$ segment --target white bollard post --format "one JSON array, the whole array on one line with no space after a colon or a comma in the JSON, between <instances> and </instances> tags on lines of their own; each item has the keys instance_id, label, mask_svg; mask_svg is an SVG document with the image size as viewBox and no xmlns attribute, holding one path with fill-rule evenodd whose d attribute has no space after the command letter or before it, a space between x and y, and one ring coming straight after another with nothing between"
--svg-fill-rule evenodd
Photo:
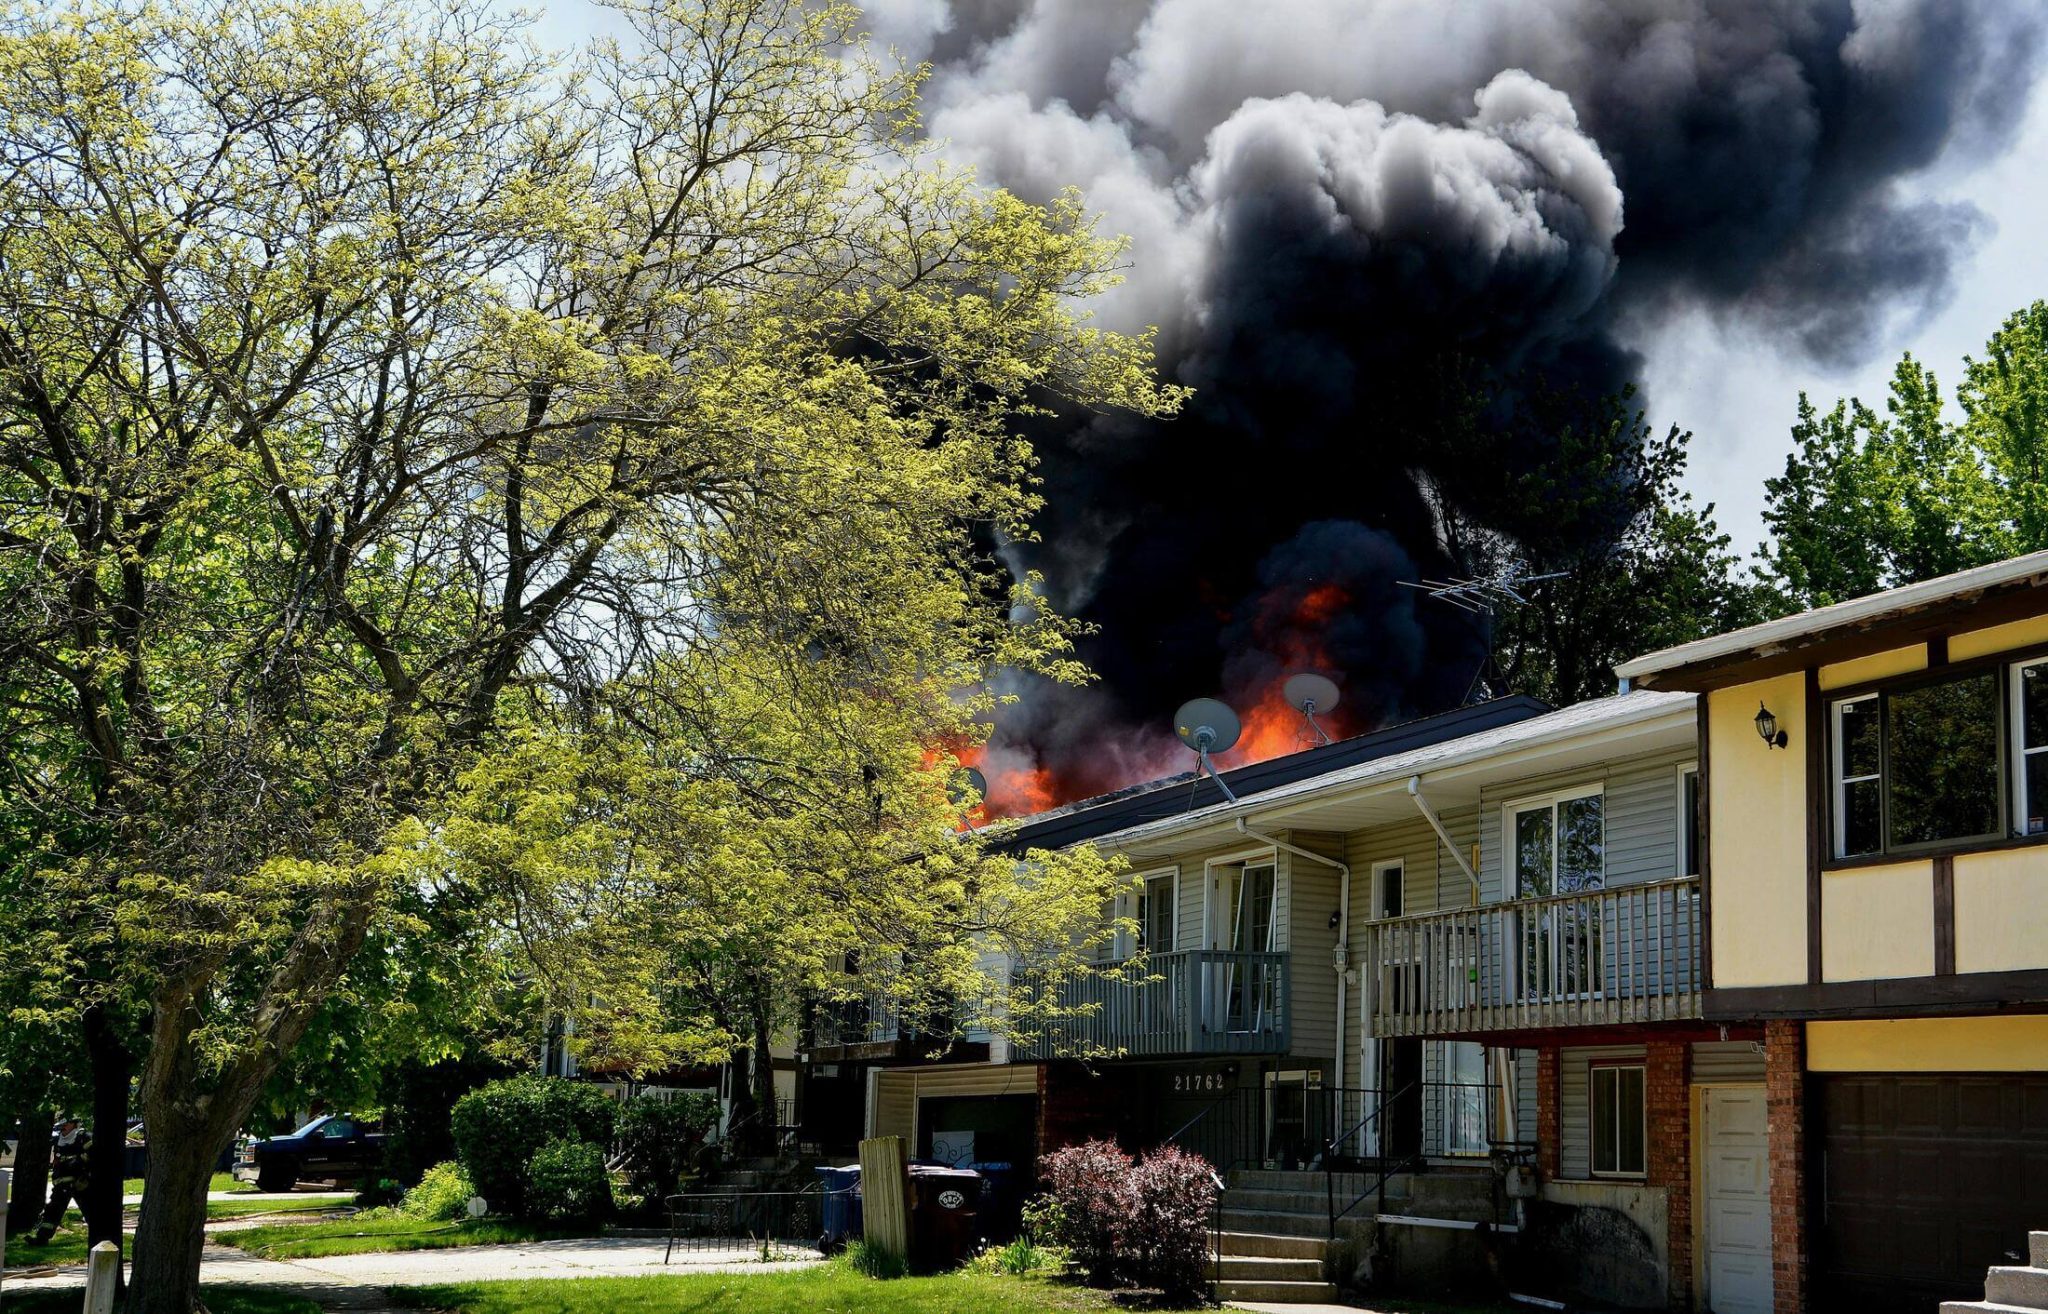
<instances>
[{"instance_id":1,"label":"white bollard post","mask_svg":"<svg viewBox=\"0 0 2048 1314\"><path fill-rule=\"evenodd\" d=\"M87 1281L85 1289L84 1314L112 1314L118 1280L119 1248L111 1241L104 1240L93 1247L89 1255Z\"/></svg>"}]
</instances>

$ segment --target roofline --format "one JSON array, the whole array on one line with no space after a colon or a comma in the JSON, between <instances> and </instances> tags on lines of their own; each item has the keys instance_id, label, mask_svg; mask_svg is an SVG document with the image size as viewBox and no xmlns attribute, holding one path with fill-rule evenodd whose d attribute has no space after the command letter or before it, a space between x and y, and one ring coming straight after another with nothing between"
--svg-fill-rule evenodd
<instances>
[{"instance_id":1,"label":"roofline","mask_svg":"<svg viewBox=\"0 0 2048 1314\"><path fill-rule=\"evenodd\" d=\"M1697 724L1692 700L1659 700L1621 707L1598 720L1569 723L1522 741L1451 753L1420 771L1410 768L1386 770L1388 763L1405 754L1376 759L1276 788L1232 803L1228 802L1077 841L1124 851L1143 842L1200 830L1273 817L1348 791L1375 792L1377 788L1405 788L1408 780L1418 775L1435 776L1477 765L1506 764L1556 748L1560 744L1667 719L1682 726ZM1579 704L1497 728L1527 727L1585 706ZM1481 731L1464 739L1494 732Z\"/></svg>"},{"instance_id":2,"label":"roofline","mask_svg":"<svg viewBox=\"0 0 2048 1314\"><path fill-rule=\"evenodd\" d=\"M2048 611L2048 602L2029 595L2048 581L2048 550L2005 560L1686 643L1639 657L1615 667L1617 677L1646 689L1703 690L1777 674L1820 661L1841 660L1913 641L1892 632L1902 629L1944 631L1957 616L1995 601L2018 613Z\"/></svg>"}]
</instances>

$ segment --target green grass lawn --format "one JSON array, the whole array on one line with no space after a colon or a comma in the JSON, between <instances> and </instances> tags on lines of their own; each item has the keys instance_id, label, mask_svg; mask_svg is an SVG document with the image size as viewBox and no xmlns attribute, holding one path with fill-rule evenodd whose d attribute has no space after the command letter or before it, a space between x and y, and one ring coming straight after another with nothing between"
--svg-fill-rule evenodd
<instances>
[{"instance_id":1,"label":"green grass lawn","mask_svg":"<svg viewBox=\"0 0 2048 1314\"><path fill-rule=\"evenodd\" d=\"M268 1259L299 1259L359 1253L437 1249L510 1243L579 1235L577 1231L549 1228L512 1221L491 1219L453 1223L389 1216L310 1223L284 1223L217 1233L213 1239Z\"/></svg>"},{"instance_id":2,"label":"green grass lawn","mask_svg":"<svg viewBox=\"0 0 2048 1314\"><path fill-rule=\"evenodd\" d=\"M494 1282L396 1289L394 1297L417 1308L454 1314L798 1314L977 1314L997 1310L1034 1314L1078 1314L1122 1308L1107 1294L1044 1279L967 1273L883 1281L863 1277L841 1262L798 1271Z\"/></svg>"},{"instance_id":3,"label":"green grass lawn","mask_svg":"<svg viewBox=\"0 0 2048 1314\"><path fill-rule=\"evenodd\" d=\"M37 1266L51 1264L76 1264L85 1262L88 1249L82 1216L75 1209L66 1212L64 1223L47 1246L32 1246L27 1235L7 1235L5 1250L5 1266L10 1267ZM12 1314L12 1294L8 1296L10 1314Z\"/></svg>"},{"instance_id":4,"label":"green grass lawn","mask_svg":"<svg viewBox=\"0 0 2048 1314\"><path fill-rule=\"evenodd\" d=\"M208 1189L210 1193L253 1193L256 1189L254 1182L245 1182L235 1179L231 1173L216 1173L211 1176ZM140 1178L124 1179L123 1195L140 1195L144 1189L144 1179Z\"/></svg>"},{"instance_id":5,"label":"green grass lawn","mask_svg":"<svg viewBox=\"0 0 2048 1314\"><path fill-rule=\"evenodd\" d=\"M320 1306L298 1295L256 1287L208 1285L200 1289L209 1314L320 1314ZM76 1289L61 1291L37 1291L10 1285L4 1298L7 1314L77 1314L81 1304L81 1294Z\"/></svg>"}]
</instances>

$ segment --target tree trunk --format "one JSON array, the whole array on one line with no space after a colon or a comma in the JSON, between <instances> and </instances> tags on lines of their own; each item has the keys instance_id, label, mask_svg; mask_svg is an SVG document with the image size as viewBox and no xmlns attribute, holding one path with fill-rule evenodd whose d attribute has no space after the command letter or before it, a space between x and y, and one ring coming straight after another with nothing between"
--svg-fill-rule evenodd
<instances>
[{"instance_id":1,"label":"tree trunk","mask_svg":"<svg viewBox=\"0 0 2048 1314\"><path fill-rule=\"evenodd\" d=\"M778 1151L777 1135L780 1118L776 1099L771 1035L765 988L757 982L752 1001L753 1045L753 1059L752 1072L757 1106L760 1110L761 1138L764 1153L772 1154Z\"/></svg>"},{"instance_id":2,"label":"tree trunk","mask_svg":"<svg viewBox=\"0 0 2048 1314\"><path fill-rule=\"evenodd\" d=\"M51 1144L55 1120L54 1110L43 1106L24 1116L15 1161L10 1200L7 1205L6 1232L8 1236L24 1235L33 1230L47 1201L47 1188L52 1157Z\"/></svg>"},{"instance_id":3,"label":"tree trunk","mask_svg":"<svg viewBox=\"0 0 2048 1314\"><path fill-rule=\"evenodd\" d=\"M90 1246L107 1239L120 1249L124 1243L122 1223L122 1188L125 1176L125 1149L134 1059L118 1034L113 1020L101 1007L87 1008L82 1020L92 1083L91 1147L88 1157L88 1185L82 1206Z\"/></svg>"},{"instance_id":4,"label":"tree trunk","mask_svg":"<svg viewBox=\"0 0 2048 1314\"><path fill-rule=\"evenodd\" d=\"M735 1153L749 1154L754 1152L758 1108L754 1084L751 1077L750 1049L735 1049L729 1058L731 1107L727 1123L730 1149Z\"/></svg>"},{"instance_id":5,"label":"tree trunk","mask_svg":"<svg viewBox=\"0 0 2048 1314\"><path fill-rule=\"evenodd\" d=\"M142 1206L135 1239L133 1281L127 1308L131 1314L189 1314L198 1307L198 1283L207 1208L207 1195L214 1163L241 1118L188 1119L162 1101L146 1098L144 1113L152 1135Z\"/></svg>"}]
</instances>

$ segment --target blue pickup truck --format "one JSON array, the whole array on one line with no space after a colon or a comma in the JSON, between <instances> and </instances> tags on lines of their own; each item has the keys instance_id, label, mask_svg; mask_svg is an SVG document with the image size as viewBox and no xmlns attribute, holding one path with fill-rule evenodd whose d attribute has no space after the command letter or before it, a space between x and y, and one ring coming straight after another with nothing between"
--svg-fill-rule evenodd
<instances>
[{"instance_id":1,"label":"blue pickup truck","mask_svg":"<svg viewBox=\"0 0 2048 1314\"><path fill-rule=\"evenodd\" d=\"M381 1165L386 1135L348 1113L319 1116L290 1134L254 1141L245 1151L236 1175L253 1178L260 1190L267 1192L291 1191L300 1180L331 1181L341 1184L358 1181L374 1174Z\"/></svg>"}]
</instances>

